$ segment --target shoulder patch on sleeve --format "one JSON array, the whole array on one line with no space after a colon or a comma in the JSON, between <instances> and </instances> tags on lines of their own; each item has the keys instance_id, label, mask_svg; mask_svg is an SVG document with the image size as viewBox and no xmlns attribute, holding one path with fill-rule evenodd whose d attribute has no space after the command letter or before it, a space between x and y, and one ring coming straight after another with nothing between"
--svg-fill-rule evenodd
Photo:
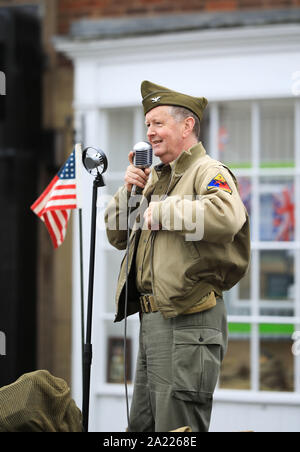
<instances>
[{"instance_id":1,"label":"shoulder patch on sleeve","mask_svg":"<svg viewBox=\"0 0 300 452\"><path fill-rule=\"evenodd\" d=\"M207 190L209 190L214 188L218 188L231 194L232 194L232 190L224 177L221 173L218 173L216 177L214 177L208 185L207 188Z\"/></svg>"}]
</instances>

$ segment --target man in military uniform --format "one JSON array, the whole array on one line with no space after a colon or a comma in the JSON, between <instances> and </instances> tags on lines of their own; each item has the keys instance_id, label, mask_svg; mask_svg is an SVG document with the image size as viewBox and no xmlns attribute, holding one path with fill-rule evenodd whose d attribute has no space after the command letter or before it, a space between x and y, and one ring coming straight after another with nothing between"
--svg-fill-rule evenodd
<instances>
[{"instance_id":1,"label":"man in military uniform","mask_svg":"<svg viewBox=\"0 0 300 452\"><path fill-rule=\"evenodd\" d=\"M249 264L250 248L248 215L239 195L235 178L231 171L221 163L210 158L199 140L200 124L207 100L182 94L145 80L141 87L148 139L156 156L160 158L161 164L150 170L143 171L132 164L133 153L128 154L130 163L125 176L125 185L120 188L106 210L107 235L111 244L119 249L126 249L128 231L120 227L122 216L127 215L131 189L134 184L142 190L142 201L144 222L142 228L137 216L130 235L128 261L123 260L119 277L116 298L117 308L116 321L121 321L124 317L126 270L128 270L128 295L127 316L140 311L141 317L139 350L130 419L129 431L170 431L186 425L190 426L193 432L207 432L209 428L213 395L227 346L227 321L222 292L230 289L244 276Z\"/></svg>"}]
</instances>

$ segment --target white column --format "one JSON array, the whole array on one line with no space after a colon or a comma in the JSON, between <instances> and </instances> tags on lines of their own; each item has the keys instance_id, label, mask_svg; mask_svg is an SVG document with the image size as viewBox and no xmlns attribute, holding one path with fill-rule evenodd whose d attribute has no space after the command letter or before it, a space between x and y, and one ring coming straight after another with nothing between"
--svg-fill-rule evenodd
<instances>
[{"instance_id":1,"label":"white column","mask_svg":"<svg viewBox=\"0 0 300 452\"><path fill-rule=\"evenodd\" d=\"M295 161L296 167L295 188L295 219L296 223L295 234L296 247L295 254L295 309L294 314L299 320L300 316L300 99L297 99L295 103L295 117L294 121L295 135ZM294 365L294 373L295 391L300 392L300 356L295 356ZM300 324L299 322L295 324L295 331L300 331Z\"/></svg>"},{"instance_id":2,"label":"white column","mask_svg":"<svg viewBox=\"0 0 300 452\"><path fill-rule=\"evenodd\" d=\"M259 178L260 156L260 110L258 102L253 102L251 115L252 133L252 204L251 208L252 214L252 240L254 243L258 243L260 238L259 233L260 206L259 189L260 182ZM251 304L252 310L251 315L256 318L259 316L260 284L260 253L258 248L252 250L251 285ZM255 391L259 390L259 357L260 353L259 328L259 323L252 323L251 328L251 388Z\"/></svg>"},{"instance_id":3,"label":"white column","mask_svg":"<svg viewBox=\"0 0 300 452\"><path fill-rule=\"evenodd\" d=\"M208 151L209 155L214 159L219 160L219 107L217 103L212 103L210 106L210 127L209 136L210 148Z\"/></svg>"}]
</instances>

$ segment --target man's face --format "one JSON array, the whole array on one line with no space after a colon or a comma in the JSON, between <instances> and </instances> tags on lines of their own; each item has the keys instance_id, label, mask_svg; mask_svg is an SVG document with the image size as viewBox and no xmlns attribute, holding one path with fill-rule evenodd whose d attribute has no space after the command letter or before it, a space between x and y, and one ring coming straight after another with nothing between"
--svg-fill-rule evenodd
<instances>
[{"instance_id":1,"label":"man's face","mask_svg":"<svg viewBox=\"0 0 300 452\"><path fill-rule=\"evenodd\" d=\"M183 150L183 138L184 122L178 122L170 115L168 106L159 106L147 112L145 119L145 123L147 127L147 137L152 146L155 156L159 157L162 162L166 164L175 160Z\"/></svg>"}]
</instances>

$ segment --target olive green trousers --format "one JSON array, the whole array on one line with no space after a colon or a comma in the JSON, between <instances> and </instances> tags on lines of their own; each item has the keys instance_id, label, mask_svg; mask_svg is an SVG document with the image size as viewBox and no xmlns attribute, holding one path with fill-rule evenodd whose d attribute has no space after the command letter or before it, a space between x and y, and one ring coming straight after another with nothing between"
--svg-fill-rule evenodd
<instances>
[{"instance_id":1,"label":"olive green trousers","mask_svg":"<svg viewBox=\"0 0 300 452\"><path fill-rule=\"evenodd\" d=\"M143 314L140 327L140 340L133 396L130 413L130 424L128 430L132 432L167 432L185 426L190 426L193 432L208 432L209 428L212 408L213 395L219 376L221 363L226 352L228 335L226 311L223 300L219 298L215 307L203 312L187 315L183 315L170 319L164 319L160 312Z\"/></svg>"}]
</instances>

